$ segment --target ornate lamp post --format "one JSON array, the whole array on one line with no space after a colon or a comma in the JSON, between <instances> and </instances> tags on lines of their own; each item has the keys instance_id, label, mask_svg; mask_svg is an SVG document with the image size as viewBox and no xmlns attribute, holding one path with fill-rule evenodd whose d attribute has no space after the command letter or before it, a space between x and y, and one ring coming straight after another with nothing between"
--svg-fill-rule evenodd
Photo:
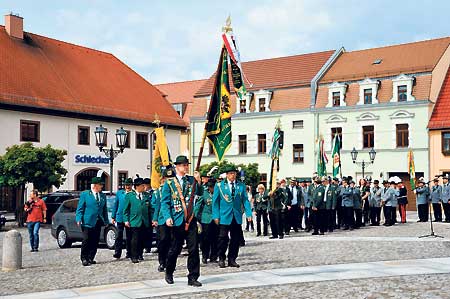
<instances>
[{"instance_id":1,"label":"ornate lamp post","mask_svg":"<svg viewBox=\"0 0 450 299\"><path fill-rule=\"evenodd\" d=\"M361 167L362 169L362 176L364 179L365 175L365 168L374 163L375 158L376 156L376 152L373 147L370 151L369 151L370 164L367 162L363 160L359 162L360 161L356 161L358 155L358 151L354 147L352 151L351 152L351 156L353 163Z\"/></svg>"},{"instance_id":2,"label":"ornate lamp post","mask_svg":"<svg viewBox=\"0 0 450 299\"><path fill-rule=\"evenodd\" d=\"M113 145L111 144L110 148L104 148L108 145L106 143L108 131L101 125L98 127L96 127L95 134L97 145L99 148L100 152L102 152L109 158L110 166L110 195L112 195L113 183L113 164L114 160L118 155L119 153L123 153L126 144L127 136L127 132L123 128L117 129L115 134L117 143L119 149L113 149Z\"/></svg>"}]
</instances>

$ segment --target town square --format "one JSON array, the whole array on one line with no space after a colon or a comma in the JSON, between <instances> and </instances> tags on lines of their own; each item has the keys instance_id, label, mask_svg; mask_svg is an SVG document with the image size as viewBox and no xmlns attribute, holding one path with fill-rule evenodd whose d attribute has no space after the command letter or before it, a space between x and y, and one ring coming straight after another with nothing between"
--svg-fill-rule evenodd
<instances>
[{"instance_id":1,"label":"town square","mask_svg":"<svg viewBox=\"0 0 450 299\"><path fill-rule=\"evenodd\" d=\"M366 2L329 0L199 1L59 1L5 0L0 2L0 145L0 298L443 298L450 298L450 177L450 4L446 1L376 1Z\"/></svg>"}]
</instances>

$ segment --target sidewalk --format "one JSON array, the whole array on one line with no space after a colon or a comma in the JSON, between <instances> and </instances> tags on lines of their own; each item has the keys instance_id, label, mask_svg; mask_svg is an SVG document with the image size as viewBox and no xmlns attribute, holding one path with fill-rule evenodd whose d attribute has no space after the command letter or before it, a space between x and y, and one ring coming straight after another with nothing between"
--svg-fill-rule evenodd
<instances>
[{"instance_id":1,"label":"sidewalk","mask_svg":"<svg viewBox=\"0 0 450 299\"><path fill-rule=\"evenodd\" d=\"M108 285L33 293L1 297L3 299L10 299L14 298L21 299L39 299L43 298L50 299L74 298L79 299L97 298L120 299L156 297L166 295L185 294L217 290L287 284L306 282L314 282L332 280L343 280L369 278L426 274L437 274L450 273L450 258L433 258L429 259L403 260L396 261L342 264L279 269L233 273L219 275L201 276L200 281L204 284L200 289L187 286L187 278L175 278L175 284L171 286L167 285L163 279Z\"/></svg>"}]
</instances>

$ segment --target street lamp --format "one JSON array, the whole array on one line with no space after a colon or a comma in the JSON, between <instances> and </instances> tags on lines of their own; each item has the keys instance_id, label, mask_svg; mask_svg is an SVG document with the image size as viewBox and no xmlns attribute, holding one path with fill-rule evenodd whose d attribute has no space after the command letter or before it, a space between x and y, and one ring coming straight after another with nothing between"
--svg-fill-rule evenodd
<instances>
[{"instance_id":1,"label":"street lamp","mask_svg":"<svg viewBox=\"0 0 450 299\"><path fill-rule=\"evenodd\" d=\"M102 152L109 158L110 166L110 195L112 195L113 183L113 164L114 160L118 155L119 153L123 153L124 149L126 145L127 136L127 132L123 128L117 129L115 134L117 143L119 149L113 149L112 143L109 149L105 148L107 145L106 143L108 131L101 125L98 127L96 127L95 134L97 145L99 148L100 152Z\"/></svg>"},{"instance_id":2,"label":"street lamp","mask_svg":"<svg viewBox=\"0 0 450 299\"><path fill-rule=\"evenodd\" d=\"M371 165L365 163L369 163L363 160L361 162L357 161L358 152L354 147L352 151L351 152L351 156L353 163L359 166L361 166L362 170L362 177L365 178L365 168L369 166L367 165ZM369 152L370 163L373 164L376 156L376 152L373 147Z\"/></svg>"}]
</instances>

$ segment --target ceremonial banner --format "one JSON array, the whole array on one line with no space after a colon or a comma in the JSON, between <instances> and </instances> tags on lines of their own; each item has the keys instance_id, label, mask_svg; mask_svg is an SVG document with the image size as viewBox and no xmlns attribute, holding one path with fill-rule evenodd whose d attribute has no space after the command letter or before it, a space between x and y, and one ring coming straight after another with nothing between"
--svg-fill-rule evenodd
<instances>
[{"instance_id":1,"label":"ceremonial banner","mask_svg":"<svg viewBox=\"0 0 450 299\"><path fill-rule=\"evenodd\" d=\"M160 187L161 171L161 166L168 166L170 163L170 158L168 148L165 137L164 130L162 127L159 127L154 130L156 140L155 141L153 155L152 166L151 183L152 189L156 189Z\"/></svg>"},{"instance_id":2,"label":"ceremonial banner","mask_svg":"<svg viewBox=\"0 0 450 299\"><path fill-rule=\"evenodd\" d=\"M244 75L243 77L243 72L241 64L240 54L239 50L237 46L236 38L232 34L232 32L228 32L222 34L223 41L230 58L232 80L236 94L241 102L243 101L247 91L243 81Z\"/></svg>"},{"instance_id":3,"label":"ceremonial banner","mask_svg":"<svg viewBox=\"0 0 450 299\"><path fill-rule=\"evenodd\" d=\"M216 74L215 83L213 91L207 118L206 131L206 136L219 162L223 160L224 155L231 145L231 117L230 94L228 68L228 54L225 47L223 45Z\"/></svg>"},{"instance_id":4,"label":"ceremonial banner","mask_svg":"<svg viewBox=\"0 0 450 299\"><path fill-rule=\"evenodd\" d=\"M328 160L326 154L324 150L324 140L322 135L321 134L317 142L318 144L318 151L317 168L317 172L318 176L325 176L326 174L326 163L328 163Z\"/></svg>"},{"instance_id":5,"label":"ceremonial banner","mask_svg":"<svg viewBox=\"0 0 450 299\"><path fill-rule=\"evenodd\" d=\"M412 151L411 149L408 153L408 171L410 178L411 190L413 190L416 188L415 183L415 173L414 156Z\"/></svg>"},{"instance_id":6,"label":"ceremonial banner","mask_svg":"<svg viewBox=\"0 0 450 299\"><path fill-rule=\"evenodd\" d=\"M332 161L333 161L333 177L337 177L340 175L341 171L341 166L340 153L341 143L339 134L335 134L335 136L333 140Z\"/></svg>"},{"instance_id":7,"label":"ceremonial banner","mask_svg":"<svg viewBox=\"0 0 450 299\"><path fill-rule=\"evenodd\" d=\"M272 145L272 147L269 153L270 158L271 156L272 162L271 170L270 185L270 190L273 191L276 189L277 178L278 168L278 163L281 152L280 145L280 138L281 136L280 131L280 127L279 123L278 123L274 133Z\"/></svg>"}]
</instances>

